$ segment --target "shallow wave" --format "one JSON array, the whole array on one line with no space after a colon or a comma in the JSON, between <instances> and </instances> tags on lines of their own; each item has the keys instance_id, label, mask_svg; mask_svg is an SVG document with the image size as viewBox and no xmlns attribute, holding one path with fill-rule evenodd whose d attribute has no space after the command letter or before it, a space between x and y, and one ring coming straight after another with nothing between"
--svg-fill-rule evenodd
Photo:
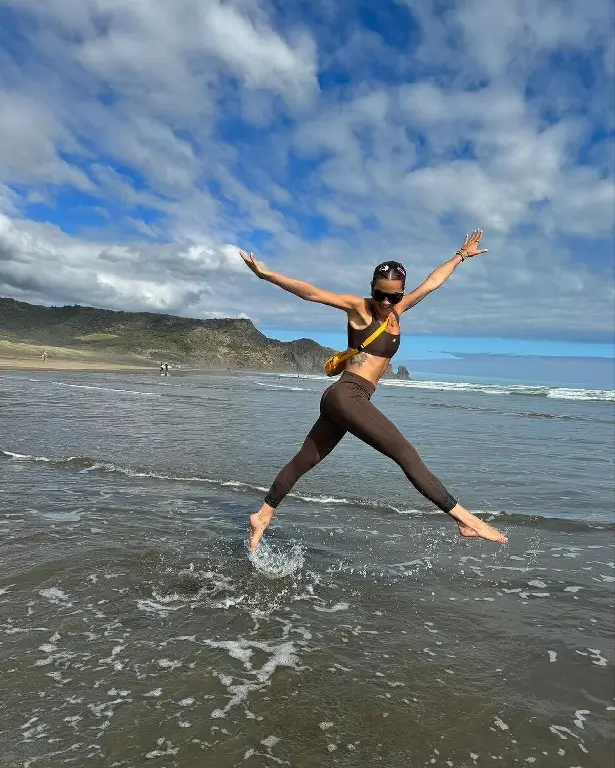
<instances>
[{"instance_id":1,"label":"shallow wave","mask_svg":"<svg viewBox=\"0 0 615 768\"><path fill-rule=\"evenodd\" d=\"M282 390L291 391L312 391L310 388L294 386L279 385L271 384L264 382L260 382L256 381L257 385L270 389Z\"/></svg>"},{"instance_id":2,"label":"shallow wave","mask_svg":"<svg viewBox=\"0 0 615 768\"><path fill-rule=\"evenodd\" d=\"M165 480L172 482L191 482L211 484L223 488L232 488L240 490L266 492L268 488L237 480L166 473L137 468L125 467L114 463L83 456L61 458L27 455L0 449L0 455L9 460L47 464L57 468L78 470L83 473L97 471L118 474L132 477ZM438 510L428 511L411 508L401 508L376 500L340 497L329 495L302 495L291 493L287 496L309 504L351 506L391 512L404 515L424 515L439 514ZM496 510L483 513L490 515L500 515Z\"/></svg>"},{"instance_id":3,"label":"shallow wave","mask_svg":"<svg viewBox=\"0 0 615 768\"><path fill-rule=\"evenodd\" d=\"M526 411L506 410L499 408L493 408L486 406L471 406L460 403L456 404L441 402L422 402L421 407L429 408L457 410L494 414L505 416L515 416L525 418L570 421L579 421L595 423L611 423L611 420L576 415L553 413L547 413L539 411Z\"/></svg>"},{"instance_id":4,"label":"shallow wave","mask_svg":"<svg viewBox=\"0 0 615 768\"><path fill-rule=\"evenodd\" d=\"M299 376L300 379L315 380L330 380L325 374L311 374L301 373ZM267 374L270 376L274 376L278 378L289 378L296 379L298 374L288 373L276 373L274 374Z\"/></svg>"},{"instance_id":5,"label":"shallow wave","mask_svg":"<svg viewBox=\"0 0 615 768\"><path fill-rule=\"evenodd\" d=\"M615 390L579 389L560 387L517 385L510 384L498 385L463 382L416 381L385 380L380 383L385 386L453 392L470 392L494 395L512 395L542 397L557 399L591 401L615 402Z\"/></svg>"},{"instance_id":6,"label":"shallow wave","mask_svg":"<svg viewBox=\"0 0 615 768\"><path fill-rule=\"evenodd\" d=\"M126 394L130 394L151 397L161 397L162 395L158 393L154 393L143 391L122 389L90 385L73 384L62 382L50 382L55 385L73 388L89 390L105 391Z\"/></svg>"},{"instance_id":7,"label":"shallow wave","mask_svg":"<svg viewBox=\"0 0 615 768\"><path fill-rule=\"evenodd\" d=\"M585 400L600 400L610 402L615 402L615 390L572 389L568 388L551 388L547 396L556 399Z\"/></svg>"},{"instance_id":8,"label":"shallow wave","mask_svg":"<svg viewBox=\"0 0 615 768\"><path fill-rule=\"evenodd\" d=\"M92 385L76 384L62 382L46 379L42 380L34 378L27 379L31 382L43 383L56 386L79 389L118 393L149 397L162 397L161 393L154 393L145 391L116 388ZM20 377L12 377L8 376L4 378L14 378L18 379Z\"/></svg>"},{"instance_id":9,"label":"shallow wave","mask_svg":"<svg viewBox=\"0 0 615 768\"><path fill-rule=\"evenodd\" d=\"M571 400L592 401L615 402L615 390L559 387L543 385L495 384L488 384L468 382L445 382L434 380L395 380L385 379L380 382L381 386L421 389L452 392L470 392L497 395L514 395ZM301 374L299 378L309 380L327 380L326 375L310 374ZM276 374L280 378L296 378L296 374Z\"/></svg>"},{"instance_id":10,"label":"shallow wave","mask_svg":"<svg viewBox=\"0 0 615 768\"><path fill-rule=\"evenodd\" d=\"M60 458L28 455L0 449L0 458L4 457L6 460L39 463L61 469L74 470L82 473L93 472L103 472L137 478L161 480L177 483L202 483L224 488L233 488L239 491L265 493L269 488L238 480L166 473L137 468L126 467L109 462L81 456ZM344 497L325 495L302 495L291 492L288 496L304 503L322 506L336 506L366 509L379 513L421 517L429 517L444 514L436 509L401 508L377 499ZM510 523L548 527L553 525L560 529L562 524L570 525L574 529L580 526L608 530L615 530L615 525L608 523L582 521L564 516L532 515L509 513L503 510L487 510L473 509L475 514L488 520L498 518L498 525Z\"/></svg>"}]
</instances>

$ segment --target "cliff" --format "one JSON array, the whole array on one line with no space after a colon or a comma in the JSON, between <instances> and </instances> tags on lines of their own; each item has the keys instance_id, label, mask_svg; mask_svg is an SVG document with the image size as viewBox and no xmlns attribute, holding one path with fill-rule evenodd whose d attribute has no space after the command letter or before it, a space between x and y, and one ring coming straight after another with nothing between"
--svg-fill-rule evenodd
<instances>
[{"instance_id":1,"label":"cliff","mask_svg":"<svg viewBox=\"0 0 615 768\"><path fill-rule=\"evenodd\" d=\"M323 373L322 362L334 352L309 339L282 342L266 337L247 319L222 319L200 320L156 313L115 311L79 306L46 307L0 297L0 335L8 341L95 352L107 358L144 363L166 361L191 367L245 369L286 372Z\"/></svg>"}]
</instances>

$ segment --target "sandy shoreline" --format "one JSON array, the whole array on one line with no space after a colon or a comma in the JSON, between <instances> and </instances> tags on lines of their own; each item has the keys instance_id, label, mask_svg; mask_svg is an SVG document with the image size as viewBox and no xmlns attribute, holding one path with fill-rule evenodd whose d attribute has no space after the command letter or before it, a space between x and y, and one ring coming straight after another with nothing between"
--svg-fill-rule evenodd
<instances>
[{"instance_id":1,"label":"sandy shoreline","mask_svg":"<svg viewBox=\"0 0 615 768\"><path fill-rule=\"evenodd\" d=\"M124 372L131 371L153 372L158 371L159 361L149 361L137 359L130 355L109 355L99 352L48 345L33 344L26 342L15 342L0 337L0 370L49 372L58 371ZM43 354L47 356L44 361Z\"/></svg>"},{"instance_id":2,"label":"sandy shoreline","mask_svg":"<svg viewBox=\"0 0 615 768\"><path fill-rule=\"evenodd\" d=\"M136 373L160 375L160 359L148 360L128 355L122 356L113 356L95 351L11 341L0 338L0 371L22 371L44 373L67 371L101 373ZM234 375L256 373L292 373L295 371L262 371L240 367L212 367L186 364L182 364L181 368L174 368L169 365L169 375L175 376L189 374ZM48 356L44 361L41 356L46 352Z\"/></svg>"},{"instance_id":3,"label":"sandy shoreline","mask_svg":"<svg viewBox=\"0 0 615 768\"><path fill-rule=\"evenodd\" d=\"M148 366L135 364L100 361L66 360L58 360L42 362L29 359L6 359L0 358L0 371L30 371L43 372L66 371L119 372L158 372L158 366Z\"/></svg>"},{"instance_id":4,"label":"sandy shoreline","mask_svg":"<svg viewBox=\"0 0 615 768\"><path fill-rule=\"evenodd\" d=\"M24 371L42 373L49 373L65 371L101 373L136 373L160 375L159 364L153 363L149 365L136 363L99 360L70 359L66 360L51 360L43 361L30 358L0 358L0 373ZM189 374L232 375L262 373L282 373L274 371L259 371L248 369L232 369L197 367L183 367L179 369L169 368L169 376L179 376Z\"/></svg>"}]
</instances>

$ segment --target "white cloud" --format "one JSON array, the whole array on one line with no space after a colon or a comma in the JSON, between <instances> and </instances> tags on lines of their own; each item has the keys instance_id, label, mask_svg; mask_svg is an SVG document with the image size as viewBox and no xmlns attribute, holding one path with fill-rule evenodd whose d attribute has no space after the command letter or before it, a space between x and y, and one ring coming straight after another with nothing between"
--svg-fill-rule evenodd
<instances>
[{"instance_id":1,"label":"white cloud","mask_svg":"<svg viewBox=\"0 0 615 768\"><path fill-rule=\"evenodd\" d=\"M612 324L613 148L612 72L612 8L608 0L492 0L462 0L437 15L423 1L407 0L408 20L420 24L419 44L406 51L394 50L383 35L350 22L350 32L335 46L336 25L343 27L344 4L325 2L327 30L259 0L198 0L122 2L118 0L1 0L21 26L14 41L27 41L26 55L0 57L0 182L7 184L0 223L0 292L33 301L94 303L115 308L148 309L206 316L246 313L261 323L329 329L334 311L304 303L254 279L237 258L234 242L248 248L261 240L270 267L339 290L366 291L373 265L386 256L402 260L416 283L457 247L460 234L477 225L485 229L489 255L460 268L445 288L419 306L411 321L417 330L541 334L608 332ZM55 205L60 189L87 192L96 199L87 210L105 216L105 229L79 228L78 214L71 212L70 236L62 232L67 213L50 209L56 226L28 221L26 211L36 199ZM319 76L327 65L350 80L319 90Z\"/></svg>"},{"instance_id":2,"label":"white cloud","mask_svg":"<svg viewBox=\"0 0 615 768\"><path fill-rule=\"evenodd\" d=\"M225 308L228 315L235 316L233 302L237 274L244 276L245 268L238 257L236 248L229 245L194 244L188 247L149 244L137 245L112 245L73 238L51 225L16 220L0 213L0 295L12 295L23 300L51 303L91 303L116 309L146 310L212 316L210 304L217 285L224 290L221 303L212 311L216 317Z\"/></svg>"},{"instance_id":3,"label":"white cloud","mask_svg":"<svg viewBox=\"0 0 615 768\"><path fill-rule=\"evenodd\" d=\"M298 35L291 46L265 24L256 23L231 6L213 2L204 5L204 17L202 21L202 31L213 51L238 75L251 87L265 87L284 93L300 102L311 95L316 88L315 50L309 35Z\"/></svg>"},{"instance_id":4,"label":"white cloud","mask_svg":"<svg viewBox=\"0 0 615 768\"><path fill-rule=\"evenodd\" d=\"M250 87L266 87L293 101L304 102L317 89L315 49L309 35L297 29L287 41L269 24L267 16L255 3L231 3L213 0L203 3L198 0L178 0L171 5L163 0L150 0L134 3L125 3L118 0L85 0L77 5L70 0L2 0L24 14L27 9L41 24L41 31L34 33L36 42L45 52L82 67L95 77L137 100L151 98L151 106L176 108L179 103L172 98L178 91L180 96L201 97L190 104L193 114L200 114L203 100L208 101L206 89L219 74L233 73Z\"/></svg>"},{"instance_id":5,"label":"white cloud","mask_svg":"<svg viewBox=\"0 0 615 768\"><path fill-rule=\"evenodd\" d=\"M58 122L53 115L35 100L14 91L0 89L0 173L3 181L16 183L41 182L70 185L83 190L90 190L94 187L87 176L61 158L58 150L70 148L73 143L65 127Z\"/></svg>"}]
</instances>

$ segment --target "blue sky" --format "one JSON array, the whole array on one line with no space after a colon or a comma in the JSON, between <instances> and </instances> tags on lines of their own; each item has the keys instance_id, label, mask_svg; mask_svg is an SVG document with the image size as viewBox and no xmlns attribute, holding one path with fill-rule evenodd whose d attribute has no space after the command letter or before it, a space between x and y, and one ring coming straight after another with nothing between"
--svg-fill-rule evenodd
<instances>
[{"instance_id":1,"label":"blue sky","mask_svg":"<svg viewBox=\"0 0 615 768\"><path fill-rule=\"evenodd\" d=\"M613 358L615 350L613 344L554 340L476 337L461 336L415 335L411 333L402 336L400 348L396 358L401 362L410 362L415 360L452 359L459 355L472 355L479 354L547 357L580 357ZM338 350L345 348L347 341L345 333L323 331L310 336L320 343ZM298 339L297 331L293 330L270 329L264 328L263 332L270 337L285 341Z\"/></svg>"},{"instance_id":2,"label":"blue sky","mask_svg":"<svg viewBox=\"0 0 615 768\"><path fill-rule=\"evenodd\" d=\"M103 0L0 0L0 295L46 304L78 303L118 309L159 311L198 317L246 316L273 332L316 337L343 329L344 318L330 308L309 304L255 279L237 257L237 247L253 250L270 268L330 289L365 295L374 265L388 257L404 262L413 286L456 251L465 232L480 226L488 253L463 264L443 287L408 314L404 328L421 350L486 351L493 349L546 354L610 354L613 333L614 135L614 86L613 8L610 0L465 0L458 2L313 0L310 4L260 0L144 0L138 3Z\"/></svg>"}]
</instances>

